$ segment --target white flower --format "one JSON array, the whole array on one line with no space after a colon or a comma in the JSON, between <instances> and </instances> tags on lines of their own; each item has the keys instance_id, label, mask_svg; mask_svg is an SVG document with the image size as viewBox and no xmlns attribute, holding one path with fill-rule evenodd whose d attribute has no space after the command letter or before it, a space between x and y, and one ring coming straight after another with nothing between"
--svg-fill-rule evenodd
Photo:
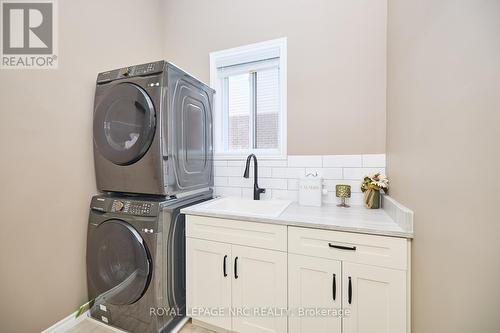
<instances>
[{"instance_id":1,"label":"white flower","mask_svg":"<svg viewBox=\"0 0 500 333\"><path fill-rule=\"evenodd\" d=\"M366 188L366 184L372 185L383 189L388 189L389 185L389 181L386 175L382 173L378 172L374 172L376 173L371 173L364 177L369 179L361 186Z\"/></svg>"},{"instance_id":2,"label":"white flower","mask_svg":"<svg viewBox=\"0 0 500 333\"><path fill-rule=\"evenodd\" d=\"M375 185L381 188L385 188L384 189L388 187L388 183L384 181L375 181L374 184Z\"/></svg>"}]
</instances>

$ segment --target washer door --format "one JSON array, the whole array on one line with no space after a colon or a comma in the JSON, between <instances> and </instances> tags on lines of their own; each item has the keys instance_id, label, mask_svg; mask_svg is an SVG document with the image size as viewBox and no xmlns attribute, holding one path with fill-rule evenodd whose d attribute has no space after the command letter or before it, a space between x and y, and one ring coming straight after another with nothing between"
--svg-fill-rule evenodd
<instances>
[{"instance_id":1,"label":"washer door","mask_svg":"<svg viewBox=\"0 0 500 333\"><path fill-rule=\"evenodd\" d=\"M93 285L97 298L101 298L112 304L119 305L133 304L140 299L147 289L151 279L152 263L148 249L139 233L129 224L121 220L113 219L104 222L94 229L89 240L87 252L87 265L89 281Z\"/></svg>"},{"instance_id":2,"label":"washer door","mask_svg":"<svg viewBox=\"0 0 500 333\"><path fill-rule=\"evenodd\" d=\"M110 88L108 93L96 108L94 115L94 121L93 128L95 145L104 157L115 164L120 165L129 165L134 163L144 156L152 143L155 131L156 121L154 106L149 96L143 89L136 85L129 83L122 83Z\"/></svg>"}]
</instances>

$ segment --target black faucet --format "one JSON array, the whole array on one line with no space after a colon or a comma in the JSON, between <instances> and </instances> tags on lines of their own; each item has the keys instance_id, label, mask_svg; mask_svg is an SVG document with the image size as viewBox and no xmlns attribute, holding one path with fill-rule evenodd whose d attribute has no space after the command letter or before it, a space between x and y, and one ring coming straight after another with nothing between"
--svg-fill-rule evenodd
<instances>
[{"instance_id":1,"label":"black faucet","mask_svg":"<svg viewBox=\"0 0 500 333\"><path fill-rule=\"evenodd\" d=\"M257 158L254 154L250 154L247 158L246 163L246 165L243 177L245 178L249 178L250 160L251 162L251 160L253 156L254 164L254 200L260 200L260 195L261 193L265 193L265 189L263 188L259 188L258 183L258 171Z\"/></svg>"}]
</instances>

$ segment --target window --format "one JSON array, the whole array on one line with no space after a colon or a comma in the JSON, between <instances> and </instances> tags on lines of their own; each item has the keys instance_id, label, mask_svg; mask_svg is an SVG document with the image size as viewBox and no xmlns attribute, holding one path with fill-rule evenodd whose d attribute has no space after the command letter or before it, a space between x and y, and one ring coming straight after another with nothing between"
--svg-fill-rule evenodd
<instances>
[{"instance_id":1,"label":"window","mask_svg":"<svg viewBox=\"0 0 500 333\"><path fill-rule=\"evenodd\" d=\"M211 85L216 90L214 122L215 155L221 157L238 157L252 153L278 158L286 156L286 38L210 53L211 74Z\"/></svg>"}]
</instances>

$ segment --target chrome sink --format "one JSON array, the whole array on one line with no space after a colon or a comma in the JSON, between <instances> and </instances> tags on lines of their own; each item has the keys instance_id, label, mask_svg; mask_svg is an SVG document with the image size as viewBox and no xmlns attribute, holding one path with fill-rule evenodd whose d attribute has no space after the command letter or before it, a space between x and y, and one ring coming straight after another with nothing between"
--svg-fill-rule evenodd
<instances>
[{"instance_id":1,"label":"chrome sink","mask_svg":"<svg viewBox=\"0 0 500 333\"><path fill-rule=\"evenodd\" d=\"M291 201L283 200L254 200L226 197L208 203L204 205L203 210L216 213L222 213L226 214L274 218L279 216L291 203Z\"/></svg>"}]
</instances>

